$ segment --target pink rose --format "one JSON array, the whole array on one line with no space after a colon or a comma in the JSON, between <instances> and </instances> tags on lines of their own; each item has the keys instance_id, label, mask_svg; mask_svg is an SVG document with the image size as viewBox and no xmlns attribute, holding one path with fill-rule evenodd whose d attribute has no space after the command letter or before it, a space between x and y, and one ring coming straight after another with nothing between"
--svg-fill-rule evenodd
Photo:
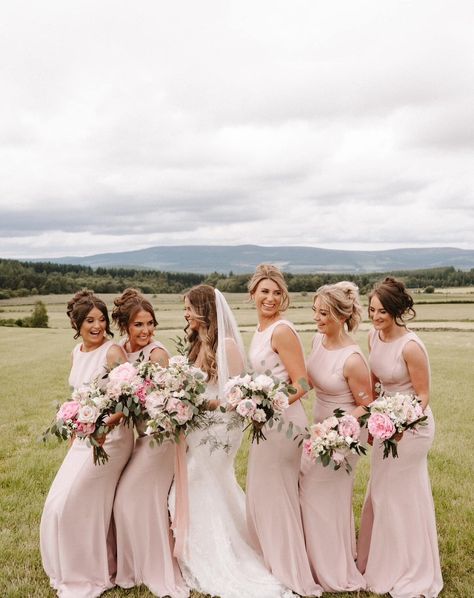
<instances>
[{"instance_id":1,"label":"pink rose","mask_svg":"<svg viewBox=\"0 0 474 598\"><path fill-rule=\"evenodd\" d=\"M152 386L152 382L149 380L145 380L136 390L136 396L137 396L140 403L143 404L145 403L147 397L148 389Z\"/></svg>"},{"instance_id":2,"label":"pink rose","mask_svg":"<svg viewBox=\"0 0 474 598\"><path fill-rule=\"evenodd\" d=\"M350 437L355 440L359 439L360 433L360 426L356 418L351 415L345 415L339 419L338 430L340 435L344 437Z\"/></svg>"},{"instance_id":3,"label":"pink rose","mask_svg":"<svg viewBox=\"0 0 474 598\"><path fill-rule=\"evenodd\" d=\"M58 411L56 415L56 419L59 420L65 421L74 419L77 414L79 410L80 404L75 401L65 401L61 406Z\"/></svg>"},{"instance_id":4,"label":"pink rose","mask_svg":"<svg viewBox=\"0 0 474 598\"><path fill-rule=\"evenodd\" d=\"M238 386L232 386L228 391L226 395L227 396L227 400L229 404L232 408L235 408L238 403L239 403L243 396L241 388Z\"/></svg>"},{"instance_id":5,"label":"pink rose","mask_svg":"<svg viewBox=\"0 0 474 598\"><path fill-rule=\"evenodd\" d=\"M371 414L368 420L368 429L370 434L374 437L382 440L386 440L390 438L395 434L396 430L394 425L392 421L388 415L381 413L375 413Z\"/></svg>"},{"instance_id":6,"label":"pink rose","mask_svg":"<svg viewBox=\"0 0 474 598\"><path fill-rule=\"evenodd\" d=\"M168 401L167 408L168 412L172 413L177 422L181 425L187 422L192 419L193 415L193 409L178 399L172 398Z\"/></svg>"},{"instance_id":7,"label":"pink rose","mask_svg":"<svg viewBox=\"0 0 474 598\"><path fill-rule=\"evenodd\" d=\"M277 412L281 413L287 409L289 405L289 403L288 398L286 394L280 391L279 391L275 393L275 394L272 401L274 410Z\"/></svg>"},{"instance_id":8,"label":"pink rose","mask_svg":"<svg viewBox=\"0 0 474 598\"><path fill-rule=\"evenodd\" d=\"M92 435L95 430L95 424L93 423L86 423L78 422L77 425L77 433L82 436L87 436Z\"/></svg>"},{"instance_id":9,"label":"pink rose","mask_svg":"<svg viewBox=\"0 0 474 598\"><path fill-rule=\"evenodd\" d=\"M303 443L303 453L309 457L313 458L312 450L312 446L311 439L306 439Z\"/></svg>"},{"instance_id":10,"label":"pink rose","mask_svg":"<svg viewBox=\"0 0 474 598\"><path fill-rule=\"evenodd\" d=\"M238 404L236 410L242 417L247 417L253 415L257 407L256 403L251 399L245 399Z\"/></svg>"}]
</instances>

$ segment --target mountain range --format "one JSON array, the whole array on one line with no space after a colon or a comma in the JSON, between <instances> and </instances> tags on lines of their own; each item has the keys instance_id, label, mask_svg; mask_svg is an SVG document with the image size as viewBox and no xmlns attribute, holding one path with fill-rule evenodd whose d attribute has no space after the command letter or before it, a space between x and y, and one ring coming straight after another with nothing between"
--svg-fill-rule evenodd
<instances>
[{"instance_id":1,"label":"mountain range","mask_svg":"<svg viewBox=\"0 0 474 598\"><path fill-rule=\"evenodd\" d=\"M231 271L235 274L252 272L259 263L266 262L276 264L284 271L294 273L338 272L355 273L421 269L450 266L463 270L474 268L474 251L448 247L416 248L405 248L377 251L336 250L302 246L295 247L244 245L230 246L188 245L186 246L157 246L144 249L113 253L105 253L78 257L42 258L31 261L46 261L56 263L85 265L95 268L100 267L115 268L122 267L159 270L173 272L206 273L214 272L227 273Z\"/></svg>"}]
</instances>

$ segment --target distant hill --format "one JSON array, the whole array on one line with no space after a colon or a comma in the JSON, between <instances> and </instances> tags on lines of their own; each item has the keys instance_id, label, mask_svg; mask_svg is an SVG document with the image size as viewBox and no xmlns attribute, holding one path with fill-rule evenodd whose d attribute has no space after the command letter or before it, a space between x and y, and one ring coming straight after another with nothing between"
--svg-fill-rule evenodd
<instances>
[{"instance_id":1,"label":"distant hill","mask_svg":"<svg viewBox=\"0 0 474 598\"><path fill-rule=\"evenodd\" d=\"M294 273L339 272L381 272L452 266L457 269L468 270L474 267L474 250L441 247L427 248L406 248L378 251L362 251L334 250L302 246L290 247L266 247L254 245L222 246L194 245L196 246L158 246L140 250L115 253L105 253L79 257L43 258L30 261L48 261L53 263L86 265L93 267L129 267L160 270L170 272L208 273L213 272L227 273L231 271L236 274L252 272L258 263L269 262L278 265L285 271Z\"/></svg>"}]
</instances>

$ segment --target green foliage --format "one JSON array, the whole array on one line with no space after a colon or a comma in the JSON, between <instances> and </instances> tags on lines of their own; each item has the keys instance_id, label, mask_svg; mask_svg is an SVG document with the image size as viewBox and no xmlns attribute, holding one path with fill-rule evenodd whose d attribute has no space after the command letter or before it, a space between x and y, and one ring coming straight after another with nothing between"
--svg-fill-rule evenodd
<instances>
[{"instance_id":1,"label":"green foliage","mask_svg":"<svg viewBox=\"0 0 474 598\"><path fill-rule=\"evenodd\" d=\"M429 294L431 294L435 292L435 287L431 285L429 285L424 289L424 293Z\"/></svg>"},{"instance_id":2,"label":"green foliage","mask_svg":"<svg viewBox=\"0 0 474 598\"><path fill-rule=\"evenodd\" d=\"M148 294L181 293L194 285L202 283L209 284L224 292L245 293L250 274L235 274L231 271L228 275L215 272L209 274L177 273L131 268L109 268L99 267L95 269L85 266L44 262L23 262L12 260L0 259L0 299L33 295L62 294L71 294L83 288L90 288L99 293L120 293L127 287L135 287ZM409 288L423 289L432 286L438 288L474 286L474 269L467 271L457 270L453 267L444 267L431 269L364 274L340 273L296 274L286 273L289 291L313 293L319 286L344 280L349 280L356 283L363 295L372 288L374 283L389 274L403 280Z\"/></svg>"},{"instance_id":3,"label":"green foliage","mask_svg":"<svg viewBox=\"0 0 474 598\"><path fill-rule=\"evenodd\" d=\"M31 316L15 319L11 318L7 319L0 319L0 326L14 327L15 326L19 327L40 328L48 328L48 316L45 304L41 301L37 301Z\"/></svg>"}]
</instances>

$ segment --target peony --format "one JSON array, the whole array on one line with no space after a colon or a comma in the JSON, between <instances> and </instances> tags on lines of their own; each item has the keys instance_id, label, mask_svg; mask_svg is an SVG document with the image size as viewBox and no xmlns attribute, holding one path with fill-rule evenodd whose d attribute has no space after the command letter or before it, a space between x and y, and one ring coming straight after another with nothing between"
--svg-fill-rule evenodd
<instances>
[{"instance_id":1,"label":"peony","mask_svg":"<svg viewBox=\"0 0 474 598\"><path fill-rule=\"evenodd\" d=\"M272 378L264 374L260 374L254 379L253 384L253 388L256 390L262 390L266 392L270 392L274 388L275 384Z\"/></svg>"},{"instance_id":2,"label":"peony","mask_svg":"<svg viewBox=\"0 0 474 598\"><path fill-rule=\"evenodd\" d=\"M152 392L146 396L145 401L145 405L148 412L150 416L154 416L154 414L163 410L166 399L164 395L156 392Z\"/></svg>"},{"instance_id":3,"label":"peony","mask_svg":"<svg viewBox=\"0 0 474 598\"><path fill-rule=\"evenodd\" d=\"M371 435L375 438L386 440L390 438L395 434L396 430L394 425L389 416L385 414L381 413L374 413L369 416L368 422L368 429Z\"/></svg>"},{"instance_id":4,"label":"peony","mask_svg":"<svg viewBox=\"0 0 474 598\"><path fill-rule=\"evenodd\" d=\"M356 418L350 415L345 415L339 419L338 429L339 433L344 437L349 437L356 440L360 437L360 426Z\"/></svg>"},{"instance_id":5,"label":"peony","mask_svg":"<svg viewBox=\"0 0 474 598\"><path fill-rule=\"evenodd\" d=\"M88 405L83 405L78 409L77 419L79 423L95 423L100 413L96 406Z\"/></svg>"},{"instance_id":6,"label":"peony","mask_svg":"<svg viewBox=\"0 0 474 598\"><path fill-rule=\"evenodd\" d=\"M74 419L77 414L79 410L80 404L75 401L65 401L61 406L58 411L56 415L56 419L59 420L65 421Z\"/></svg>"},{"instance_id":7,"label":"peony","mask_svg":"<svg viewBox=\"0 0 474 598\"><path fill-rule=\"evenodd\" d=\"M119 385L130 385L133 381L137 375L137 370L131 363L126 362L116 367L109 372L109 379L113 384L114 386Z\"/></svg>"}]
</instances>

